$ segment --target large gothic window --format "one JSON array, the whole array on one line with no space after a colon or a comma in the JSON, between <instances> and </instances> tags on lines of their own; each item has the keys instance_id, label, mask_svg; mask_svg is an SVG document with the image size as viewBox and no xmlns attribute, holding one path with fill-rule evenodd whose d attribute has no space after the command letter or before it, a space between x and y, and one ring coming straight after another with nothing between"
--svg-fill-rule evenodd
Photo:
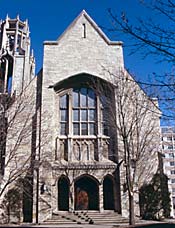
<instances>
[{"instance_id":1,"label":"large gothic window","mask_svg":"<svg viewBox=\"0 0 175 228\"><path fill-rule=\"evenodd\" d=\"M56 103L59 104L59 111L58 116L59 120L58 129L59 138L58 145L60 156L67 161L71 160L79 162L80 161L87 162L102 159L103 157L110 158L113 151L113 140L114 136L112 130L111 120L110 117L109 102L112 102L111 96L114 95L109 91L96 91L93 87L89 87L87 82L81 78L81 86L77 87L79 83L77 77L72 79L72 81L67 82L60 86L59 84L58 91L60 87L60 92L58 92L58 100L56 100ZM91 81L89 81L89 85L91 85ZM72 84L72 88L68 87Z\"/></svg>"}]
</instances>

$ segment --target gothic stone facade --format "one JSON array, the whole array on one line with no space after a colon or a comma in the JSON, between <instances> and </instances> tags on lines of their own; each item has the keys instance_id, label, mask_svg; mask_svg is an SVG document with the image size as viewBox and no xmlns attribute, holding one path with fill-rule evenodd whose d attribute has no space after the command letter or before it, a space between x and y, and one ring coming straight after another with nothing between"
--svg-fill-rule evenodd
<instances>
[{"instance_id":1,"label":"gothic stone facade","mask_svg":"<svg viewBox=\"0 0 175 228\"><path fill-rule=\"evenodd\" d=\"M18 149L21 161L17 164L26 163L20 166L23 168L30 167L21 173L21 177L25 177L23 183L23 196L21 212L21 221L35 221L39 219L40 222L52 217L53 213L58 211L95 210L101 212L108 210L116 211L124 216L128 216L128 198L126 188L126 159L124 155L123 139L120 135L121 131L116 123L120 121L119 108L119 94L116 89L121 86L126 90L127 86L123 86L121 78L127 78L124 83L132 82L128 88L135 88L136 97L128 102L128 96L123 107L128 119L127 123L131 123L132 119L130 113L134 114L135 106L135 101L142 100L142 105L148 105L150 112L140 118L146 130L148 125L154 129L149 139L153 144L146 146L147 149L139 161L140 173L137 169L134 188L138 190L141 185L149 181L158 168L158 158L160 125L159 121L160 113L155 103L147 97L124 68L122 42L110 41L86 12L82 11L57 41L44 41L44 52L43 67L38 76L32 79L34 62L32 62L33 56L28 56L27 64L18 63L18 58L24 61L23 55L27 52L13 52L17 74L16 78L12 77L12 90L18 94L22 87L16 88L16 85L28 85L22 95L23 100L27 98L24 109L20 113L22 119L29 119L28 129L32 131L28 135ZM6 180L14 164L13 158L2 173ZM6 158L11 148L10 134L17 135L11 130L7 134ZM136 214L139 215L139 206L138 191L135 191L135 204ZM17 103L15 100L7 115L11 116ZM3 82L7 83L8 74L1 74ZM28 70L21 71L21 66L28 66ZM143 130L139 130L142 137L147 137ZM32 116L25 116L33 109ZM14 34L15 46L19 46ZM7 189L9 189L18 181L14 181ZM15 130L20 131L21 123L18 130L16 123ZM31 91L36 91L35 95L31 96ZM9 59L11 55L9 51L7 54ZM25 25L17 19L20 25ZM133 163L138 158L133 157ZM30 38L23 37L23 41ZM26 103L31 104L26 108ZM3 60L0 65L3 66Z\"/></svg>"}]
</instances>

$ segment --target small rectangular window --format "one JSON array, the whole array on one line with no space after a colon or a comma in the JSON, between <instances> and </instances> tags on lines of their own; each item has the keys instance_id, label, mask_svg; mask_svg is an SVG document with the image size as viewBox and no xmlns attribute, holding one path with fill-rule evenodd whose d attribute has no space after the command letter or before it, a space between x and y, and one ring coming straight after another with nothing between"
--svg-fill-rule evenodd
<instances>
[{"instance_id":1,"label":"small rectangular window","mask_svg":"<svg viewBox=\"0 0 175 228\"><path fill-rule=\"evenodd\" d=\"M90 109L89 112L89 121L94 121L95 119L95 110L94 109Z\"/></svg>"},{"instance_id":2,"label":"small rectangular window","mask_svg":"<svg viewBox=\"0 0 175 228\"><path fill-rule=\"evenodd\" d=\"M67 121L67 110L60 110L61 112L61 121Z\"/></svg>"},{"instance_id":3,"label":"small rectangular window","mask_svg":"<svg viewBox=\"0 0 175 228\"><path fill-rule=\"evenodd\" d=\"M170 166L175 166L175 162L173 160L171 163L170 161Z\"/></svg>"},{"instance_id":4,"label":"small rectangular window","mask_svg":"<svg viewBox=\"0 0 175 228\"><path fill-rule=\"evenodd\" d=\"M90 135L95 135L95 124L94 123L90 123L89 126Z\"/></svg>"},{"instance_id":5,"label":"small rectangular window","mask_svg":"<svg viewBox=\"0 0 175 228\"><path fill-rule=\"evenodd\" d=\"M88 131L87 124L86 123L82 123L81 126L81 134L84 135L88 135Z\"/></svg>"},{"instance_id":6,"label":"small rectangular window","mask_svg":"<svg viewBox=\"0 0 175 228\"><path fill-rule=\"evenodd\" d=\"M170 150L173 150L173 145L168 145L168 149Z\"/></svg>"},{"instance_id":7,"label":"small rectangular window","mask_svg":"<svg viewBox=\"0 0 175 228\"><path fill-rule=\"evenodd\" d=\"M88 107L94 107L95 109L95 94L93 90L88 90Z\"/></svg>"},{"instance_id":8,"label":"small rectangular window","mask_svg":"<svg viewBox=\"0 0 175 228\"><path fill-rule=\"evenodd\" d=\"M86 109L82 109L81 112L81 121L87 121L87 110Z\"/></svg>"},{"instance_id":9,"label":"small rectangular window","mask_svg":"<svg viewBox=\"0 0 175 228\"><path fill-rule=\"evenodd\" d=\"M60 132L61 135L66 135L66 123L61 123L61 127Z\"/></svg>"},{"instance_id":10,"label":"small rectangular window","mask_svg":"<svg viewBox=\"0 0 175 228\"><path fill-rule=\"evenodd\" d=\"M86 107L87 105L87 88L81 88L80 93L80 106L82 107Z\"/></svg>"},{"instance_id":11,"label":"small rectangular window","mask_svg":"<svg viewBox=\"0 0 175 228\"><path fill-rule=\"evenodd\" d=\"M103 123L103 134L107 136L109 136L109 127L104 121Z\"/></svg>"},{"instance_id":12,"label":"small rectangular window","mask_svg":"<svg viewBox=\"0 0 175 228\"><path fill-rule=\"evenodd\" d=\"M74 123L73 126L73 134L75 135L79 135L80 133L79 124L78 123Z\"/></svg>"},{"instance_id":13,"label":"small rectangular window","mask_svg":"<svg viewBox=\"0 0 175 228\"><path fill-rule=\"evenodd\" d=\"M67 102L67 95L63 95L65 96L60 97L60 108L62 108L67 109L67 105L68 107Z\"/></svg>"},{"instance_id":14,"label":"small rectangular window","mask_svg":"<svg viewBox=\"0 0 175 228\"><path fill-rule=\"evenodd\" d=\"M19 29L22 30L24 29L24 26L19 24Z\"/></svg>"},{"instance_id":15,"label":"small rectangular window","mask_svg":"<svg viewBox=\"0 0 175 228\"><path fill-rule=\"evenodd\" d=\"M73 112L73 121L79 121L79 110L78 109L74 109Z\"/></svg>"},{"instance_id":16,"label":"small rectangular window","mask_svg":"<svg viewBox=\"0 0 175 228\"><path fill-rule=\"evenodd\" d=\"M16 23L14 22L15 23L11 22L9 24L9 28L12 29L16 28Z\"/></svg>"},{"instance_id":17,"label":"small rectangular window","mask_svg":"<svg viewBox=\"0 0 175 228\"><path fill-rule=\"evenodd\" d=\"M74 90L73 95L73 107L79 107L80 106L79 101L79 90Z\"/></svg>"},{"instance_id":18,"label":"small rectangular window","mask_svg":"<svg viewBox=\"0 0 175 228\"><path fill-rule=\"evenodd\" d=\"M171 158L174 158L174 153L169 153L169 157Z\"/></svg>"}]
</instances>

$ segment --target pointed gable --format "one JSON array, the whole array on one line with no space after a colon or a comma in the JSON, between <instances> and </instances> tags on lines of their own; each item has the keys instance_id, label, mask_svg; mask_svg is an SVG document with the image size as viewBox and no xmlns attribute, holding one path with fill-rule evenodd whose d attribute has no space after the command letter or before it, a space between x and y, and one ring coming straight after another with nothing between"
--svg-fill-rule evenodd
<instances>
[{"instance_id":1,"label":"pointed gable","mask_svg":"<svg viewBox=\"0 0 175 228\"><path fill-rule=\"evenodd\" d=\"M109 39L105 34L95 22L87 13L85 10L82 10L82 11L74 20L62 34L57 40L59 42L64 36L65 35L69 32L69 30L73 29L73 28L76 24L80 22L82 25L82 38L86 38L85 36L89 35L86 33L88 32L86 26L86 22L88 22L101 38L109 45L120 45L123 43L120 41L113 41L109 40Z\"/></svg>"},{"instance_id":2,"label":"pointed gable","mask_svg":"<svg viewBox=\"0 0 175 228\"><path fill-rule=\"evenodd\" d=\"M52 85L73 75L77 75L83 73L97 76L107 80L109 79L109 71L112 74L116 74L117 71L124 66L123 59L123 55L122 42L118 41L110 41L108 38L98 26L86 12L84 9L78 16L62 34L56 41L44 41L44 66L43 71L45 75L46 73L45 80L46 84Z\"/></svg>"}]
</instances>

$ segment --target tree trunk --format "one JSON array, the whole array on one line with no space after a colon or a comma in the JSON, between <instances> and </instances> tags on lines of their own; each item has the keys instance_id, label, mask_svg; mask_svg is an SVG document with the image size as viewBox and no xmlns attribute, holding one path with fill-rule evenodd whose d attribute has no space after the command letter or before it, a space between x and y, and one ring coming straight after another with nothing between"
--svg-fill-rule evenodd
<instances>
[{"instance_id":1,"label":"tree trunk","mask_svg":"<svg viewBox=\"0 0 175 228\"><path fill-rule=\"evenodd\" d=\"M129 224L131 225L135 225L134 209L134 199L133 194L129 192Z\"/></svg>"}]
</instances>

